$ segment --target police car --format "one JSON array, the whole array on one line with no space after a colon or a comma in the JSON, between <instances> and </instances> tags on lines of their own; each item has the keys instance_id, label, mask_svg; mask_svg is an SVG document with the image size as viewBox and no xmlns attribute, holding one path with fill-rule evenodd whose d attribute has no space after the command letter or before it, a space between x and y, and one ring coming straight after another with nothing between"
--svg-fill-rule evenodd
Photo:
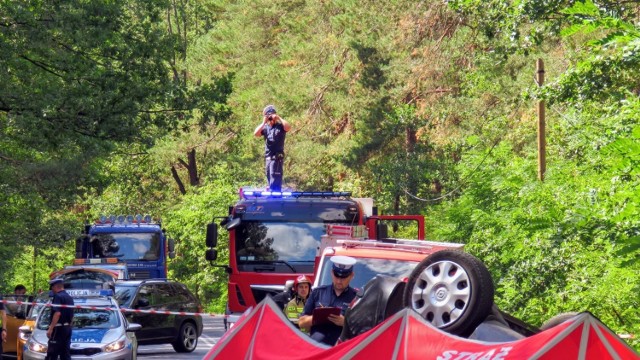
<instances>
[{"instance_id":1,"label":"police car","mask_svg":"<svg viewBox=\"0 0 640 360\"><path fill-rule=\"evenodd\" d=\"M135 334L141 327L139 324L129 323L120 311L117 302L112 298L113 290L66 290L74 299L75 308L72 326L71 347L70 352L73 360L93 359L98 360L132 360L137 358L138 343ZM48 338L46 333L52 318L51 307L47 306L39 314L34 327L30 334L22 334L29 337L24 347L23 360L42 360L46 358ZM21 331L30 331L21 327Z\"/></svg>"}]
</instances>

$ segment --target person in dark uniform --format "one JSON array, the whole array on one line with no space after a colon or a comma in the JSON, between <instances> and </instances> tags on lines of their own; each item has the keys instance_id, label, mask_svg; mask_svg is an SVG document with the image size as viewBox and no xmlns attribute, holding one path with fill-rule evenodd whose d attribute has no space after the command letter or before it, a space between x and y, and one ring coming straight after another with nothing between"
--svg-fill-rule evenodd
<instances>
[{"instance_id":1,"label":"person in dark uniform","mask_svg":"<svg viewBox=\"0 0 640 360\"><path fill-rule=\"evenodd\" d=\"M267 105L263 111L263 122L255 128L254 135L257 137L265 137L265 169L269 190L274 191L281 191L283 175L284 149L286 134L291 128L289 123L277 115L274 105Z\"/></svg>"},{"instance_id":2,"label":"person in dark uniform","mask_svg":"<svg viewBox=\"0 0 640 360\"><path fill-rule=\"evenodd\" d=\"M0 318L1 324L0 322L1 328L0 343L0 359L2 358L3 348L3 343L6 342L7 332L7 328L6 330L7 323L6 314L4 308L4 304L1 300L2 300L2 296L0 295Z\"/></svg>"},{"instance_id":3,"label":"person in dark uniform","mask_svg":"<svg viewBox=\"0 0 640 360\"><path fill-rule=\"evenodd\" d=\"M59 356L61 360L71 360L70 351L73 314L73 308L74 302L72 298L64 289L63 280L58 278L50 281L51 289L53 293L52 305L51 309L52 313L52 317L50 325L47 331L47 337L49 338L47 355L45 360L57 360ZM70 307L61 307L55 305L65 305Z\"/></svg>"},{"instance_id":4,"label":"person in dark uniform","mask_svg":"<svg viewBox=\"0 0 640 360\"><path fill-rule=\"evenodd\" d=\"M298 322L300 328L310 330L310 334L313 339L331 346L335 345L341 333L344 322L344 315L345 311L356 296L356 290L348 285L354 276L353 266L357 262L354 258L346 256L334 256L330 258L333 263L332 268L332 284L319 287L313 290L306 303L302 314ZM337 307L342 310L340 315L329 315L329 323L313 325L313 310L319 307Z\"/></svg>"}]
</instances>

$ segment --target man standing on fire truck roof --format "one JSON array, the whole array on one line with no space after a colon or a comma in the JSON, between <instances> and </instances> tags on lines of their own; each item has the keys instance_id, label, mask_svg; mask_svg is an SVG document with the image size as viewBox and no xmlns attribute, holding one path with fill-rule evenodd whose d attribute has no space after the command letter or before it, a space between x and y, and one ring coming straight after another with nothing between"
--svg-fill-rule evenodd
<instances>
[{"instance_id":1,"label":"man standing on fire truck roof","mask_svg":"<svg viewBox=\"0 0 640 360\"><path fill-rule=\"evenodd\" d=\"M291 128L289 123L277 115L274 105L267 105L263 111L263 122L255 128L254 135L257 137L265 137L265 170L269 188L270 191L281 191L283 175L284 151L284 147L286 134Z\"/></svg>"},{"instance_id":2,"label":"man standing on fire truck roof","mask_svg":"<svg viewBox=\"0 0 640 360\"><path fill-rule=\"evenodd\" d=\"M346 309L356 296L356 290L348 285L354 275L353 267L356 262L354 258L346 256L332 256L331 260L333 263L331 277L332 275L332 284L318 287L311 294L305 305L303 313L298 322L299 327L305 329L310 329L310 334L313 339L331 346L335 345L342 331L344 324L344 314ZM313 310L320 307L336 307L341 309L340 315L329 315L328 319L329 323L313 325Z\"/></svg>"}]
</instances>

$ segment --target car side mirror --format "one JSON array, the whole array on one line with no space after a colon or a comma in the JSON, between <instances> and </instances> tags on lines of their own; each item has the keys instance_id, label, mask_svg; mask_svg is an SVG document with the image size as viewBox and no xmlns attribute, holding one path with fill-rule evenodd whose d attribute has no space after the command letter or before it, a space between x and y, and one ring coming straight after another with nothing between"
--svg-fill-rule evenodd
<instances>
[{"instance_id":1,"label":"car side mirror","mask_svg":"<svg viewBox=\"0 0 640 360\"><path fill-rule=\"evenodd\" d=\"M149 305L149 300L146 298L141 298L137 300L136 308L144 307L148 307Z\"/></svg>"},{"instance_id":2,"label":"car side mirror","mask_svg":"<svg viewBox=\"0 0 640 360\"><path fill-rule=\"evenodd\" d=\"M140 324L134 323L129 323L126 330L128 332L135 332L139 331L142 327Z\"/></svg>"}]
</instances>

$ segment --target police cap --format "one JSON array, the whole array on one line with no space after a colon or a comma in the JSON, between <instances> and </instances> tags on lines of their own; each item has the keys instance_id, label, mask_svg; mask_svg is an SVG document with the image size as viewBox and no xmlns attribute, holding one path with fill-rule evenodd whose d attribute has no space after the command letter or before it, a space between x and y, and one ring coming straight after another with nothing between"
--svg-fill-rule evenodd
<instances>
[{"instance_id":1,"label":"police cap","mask_svg":"<svg viewBox=\"0 0 640 360\"><path fill-rule=\"evenodd\" d=\"M49 281L49 285L52 286L58 283L63 283L63 279L61 278L55 278Z\"/></svg>"},{"instance_id":2,"label":"police cap","mask_svg":"<svg viewBox=\"0 0 640 360\"><path fill-rule=\"evenodd\" d=\"M347 256L337 255L339 256L332 256L331 260L333 264L332 268L333 274L337 277L341 278L345 278L351 275L353 271L353 265L357 262L354 258Z\"/></svg>"}]
</instances>

